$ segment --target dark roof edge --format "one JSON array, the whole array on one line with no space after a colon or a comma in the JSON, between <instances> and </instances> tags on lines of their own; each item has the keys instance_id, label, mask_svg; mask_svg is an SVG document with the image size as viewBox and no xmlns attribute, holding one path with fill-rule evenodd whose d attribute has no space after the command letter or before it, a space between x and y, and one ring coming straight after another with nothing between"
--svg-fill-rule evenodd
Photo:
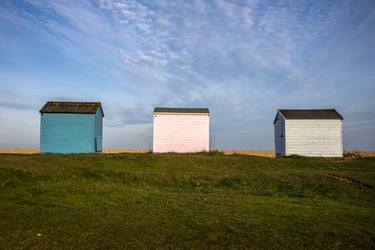
<instances>
[{"instance_id":1,"label":"dark roof edge","mask_svg":"<svg viewBox=\"0 0 375 250\"><path fill-rule=\"evenodd\" d=\"M154 109L154 113L186 113L203 114L210 114L209 109L207 108L179 108L161 107L155 107Z\"/></svg>"},{"instance_id":2,"label":"dark roof edge","mask_svg":"<svg viewBox=\"0 0 375 250\"><path fill-rule=\"evenodd\" d=\"M301 120L316 119L331 120L335 120L339 119L340 120L344 120L343 116L334 108L330 108L332 109L278 109L275 117L274 122L275 123L278 114L280 114L284 119L289 120L287 119L294 120L299 119ZM287 112L291 112L295 111L297 112L301 111L301 112L305 111L306 112L312 111L329 112L334 112L334 116L333 114L330 114L325 117L313 117L313 115L310 117L286 117L290 115L284 114L283 115L283 111Z\"/></svg>"},{"instance_id":3,"label":"dark roof edge","mask_svg":"<svg viewBox=\"0 0 375 250\"><path fill-rule=\"evenodd\" d=\"M94 112L83 112L85 111L77 112L71 112L67 111L63 112L51 111L43 111L43 110L48 104L53 103L59 103L64 104L62 103L77 104L98 104L98 108L100 108L103 117L105 116L104 111L102 107L101 102L82 102L76 101L72 102L66 101L47 101L39 111L39 113L43 114L44 113L58 113L75 114L95 114L97 110L93 113Z\"/></svg>"}]
</instances>

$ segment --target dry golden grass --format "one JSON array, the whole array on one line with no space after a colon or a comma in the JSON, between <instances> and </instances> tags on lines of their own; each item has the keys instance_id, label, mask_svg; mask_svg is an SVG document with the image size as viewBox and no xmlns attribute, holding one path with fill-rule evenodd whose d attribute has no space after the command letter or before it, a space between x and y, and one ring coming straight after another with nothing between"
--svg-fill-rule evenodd
<instances>
[{"instance_id":1,"label":"dry golden grass","mask_svg":"<svg viewBox=\"0 0 375 250\"><path fill-rule=\"evenodd\" d=\"M276 156L274 150L218 150L218 151L228 155L234 154L251 155L255 156L268 157L272 158ZM11 154L34 154L39 153L39 148L10 148L4 147L0 149L0 153ZM117 153L144 153L151 152L148 150L137 149L115 148L105 148L102 153L110 153L108 154ZM356 155L360 157L375 157L375 151L345 151L345 154L352 154Z\"/></svg>"},{"instance_id":2,"label":"dry golden grass","mask_svg":"<svg viewBox=\"0 0 375 250\"><path fill-rule=\"evenodd\" d=\"M274 157L275 154L273 150L219 150L219 151L229 155L232 154L239 154L250 155L268 157ZM0 148L0 153L15 154L34 154L39 153L39 149L37 148ZM116 148L105 148L102 153L144 153L151 152L148 150L136 149Z\"/></svg>"},{"instance_id":3,"label":"dry golden grass","mask_svg":"<svg viewBox=\"0 0 375 250\"><path fill-rule=\"evenodd\" d=\"M271 157L271 158L275 157L275 151L273 150L219 150L225 154L235 154L250 155L266 157Z\"/></svg>"},{"instance_id":4,"label":"dry golden grass","mask_svg":"<svg viewBox=\"0 0 375 250\"><path fill-rule=\"evenodd\" d=\"M361 157L375 157L375 151L345 151L344 154L349 154L347 153L351 154L358 155Z\"/></svg>"},{"instance_id":5,"label":"dry golden grass","mask_svg":"<svg viewBox=\"0 0 375 250\"><path fill-rule=\"evenodd\" d=\"M17 154L34 154L39 153L39 148L7 148L3 147L5 148L0 148L0 153Z\"/></svg>"},{"instance_id":6,"label":"dry golden grass","mask_svg":"<svg viewBox=\"0 0 375 250\"><path fill-rule=\"evenodd\" d=\"M149 152L149 150L135 149L116 148L104 148L103 153L145 153Z\"/></svg>"},{"instance_id":7,"label":"dry golden grass","mask_svg":"<svg viewBox=\"0 0 375 250\"><path fill-rule=\"evenodd\" d=\"M266 157L275 157L275 153L274 150L218 150L218 151L228 155L235 154L250 155ZM104 149L103 153L144 153L151 152L148 150L136 150L132 149L114 148L107 148L105 149Z\"/></svg>"}]
</instances>

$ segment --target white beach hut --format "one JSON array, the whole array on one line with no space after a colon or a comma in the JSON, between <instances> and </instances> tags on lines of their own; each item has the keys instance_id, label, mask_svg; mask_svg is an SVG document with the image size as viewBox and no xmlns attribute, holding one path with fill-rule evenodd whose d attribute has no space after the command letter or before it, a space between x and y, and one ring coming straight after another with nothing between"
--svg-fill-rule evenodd
<instances>
[{"instance_id":1,"label":"white beach hut","mask_svg":"<svg viewBox=\"0 0 375 250\"><path fill-rule=\"evenodd\" d=\"M275 147L276 155L279 156L286 156L295 154L305 156L328 157L343 157L343 149L342 126L343 117L334 109L279 109L274 120Z\"/></svg>"},{"instance_id":2,"label":"white beach hut","mask_svg":"<svg viewBox=\"0 0 375 250\"><path fill-rule=\"evenodd\" d=\"M183 153L192 152L209 151L209 126L210 114L208 108L173 108L155 107L153 115L153 152L157 153L170 152L178 152Z\"/></svg>"}]
</instances>

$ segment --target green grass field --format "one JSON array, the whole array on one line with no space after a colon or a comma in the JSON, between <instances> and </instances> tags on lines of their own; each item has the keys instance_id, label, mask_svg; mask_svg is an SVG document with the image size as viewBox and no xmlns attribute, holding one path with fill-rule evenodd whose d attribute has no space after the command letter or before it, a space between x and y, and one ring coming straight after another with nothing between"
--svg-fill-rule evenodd
<instances>
[{"instance_id":1,"label":"green grass field","mask_svg":"<svg viewBox=\"0 0 375 250\"><path fill-rule=\"evenodd\" d=\"M112 154L82 155L0 155L0 249L83 249L169 248L173 249L190 248L208 249L271 248L323 248L340 249L375 248L375 158L350 159L317 159L297 157L277 159L240 155L211 154Z\"/></svg>"}]
</instances>

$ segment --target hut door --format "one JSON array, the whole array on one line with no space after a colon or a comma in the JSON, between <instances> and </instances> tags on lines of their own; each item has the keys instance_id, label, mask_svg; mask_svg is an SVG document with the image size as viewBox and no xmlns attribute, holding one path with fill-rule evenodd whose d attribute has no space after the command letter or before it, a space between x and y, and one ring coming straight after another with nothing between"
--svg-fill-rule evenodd
<instances>
[{"instance_id":1,"label":"hut door","mask_svg":"<svg viewBox=\"0 0 375 250\"><path fill-rule=\"evenodd\" d=\"M101 137L95 137L95 151L97 152L101 152L102 150Z\"/></svg>"}]
</instances>

